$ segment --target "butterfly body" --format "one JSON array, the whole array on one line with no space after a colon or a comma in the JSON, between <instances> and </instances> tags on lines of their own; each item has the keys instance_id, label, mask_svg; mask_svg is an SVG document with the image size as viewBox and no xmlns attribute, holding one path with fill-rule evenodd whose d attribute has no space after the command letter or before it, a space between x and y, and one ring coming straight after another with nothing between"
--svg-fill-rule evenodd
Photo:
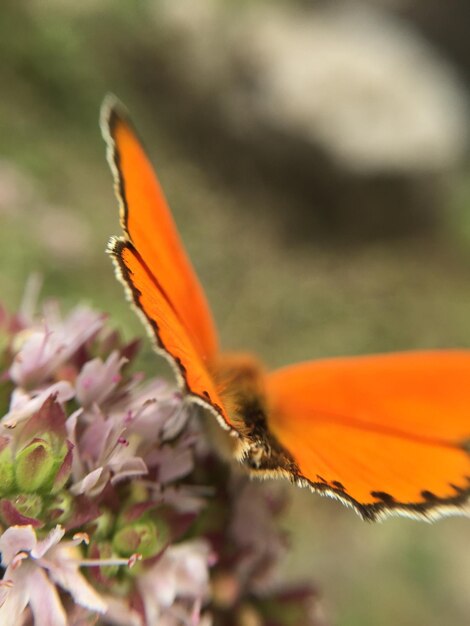
<instances>
[{"instance_id":1,"label":"butterfly body","mask_svg":"<svg viewBox=\"0 0 470 626\"><path fill-rule=\"evenodd\" d=\"M205 407L231 436L231 454L256 477L284 477L299 485L339 500L370 521L395 514L427 519L469 512L470 480L470 350L421 351L309 361L268 372L254 355L223 353L219 347L215 326L203 291L183 247L153 168L122 106L111 98L103 106L102 127L121 211L122 237L111 239L108 249L114 261L117 275L152 338L157 351L169 361L188 400Z\"/></svg>"}]
</instances>

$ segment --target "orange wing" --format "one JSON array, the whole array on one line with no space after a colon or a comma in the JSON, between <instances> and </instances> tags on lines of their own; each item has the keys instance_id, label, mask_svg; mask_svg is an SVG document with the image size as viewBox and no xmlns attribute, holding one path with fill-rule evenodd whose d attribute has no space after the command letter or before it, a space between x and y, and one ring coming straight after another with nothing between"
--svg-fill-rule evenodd
<instances>
[{"instance_id":1,"label":"orange wing","mask_svg":"<svg viewBox=\"0 0 470 626\"><path fill-rule=\"evenodd\" d=\"M233 428L207 367L217 354L217 340L215 328L205 296L183 247L153 168L122 107L113 97L108 97L103 106L101 118L102 131L108 147L108 158L115 180L116 191L121 210L121 221L125 237L111 239L108 249L114 260L119 278L126 288L128 294L156 342L158 350L175 366L179 379L189 396L216 414L223 427Z\"/></svg>"},{"instance_id":2,"label":"orange wing","mask_svg":"<svg viewBox=\"0 0 470 626\"><path fill-rule=\"evenodd\" d=\"M116 193L120 204L122 227L127 238L134 246L150 271L158 280L201 358L206 361L212 359L217 351L217 338L212 316L202 289L181 242L158 180L150 162L123 108L114 97L108 97L103 104L101 119L102 132L108 147L108 158L115 180Z\"/></svg>"},{"instance_id":3,"label":"orange wing","mask_svg":"<svg viewBox=\"0 0 470 626\"><path fill-rule=\"evenodd\" d=\"M127 289L128 295L157 343L157 349L174 364L189 396L216 414L222 426L233 428L215 385L198 350L194 344L170 299L157 278L153 275L143 259L130 242L115 238L110 242L109 251L115 261L118 277Z\"/></svg>"},{"instance_id":4,"label":"orange wing","mask_svg":"<svg viewBox=\"0 0 470 626\"><path fill-rule=\"evenodd\" d=\"M298 471L293 477L300 483L307 483L315 490L337 498L354 507L365 519L377 519L391 513L430 518L463 511L470 494L470 351L438 351L434 352L417 352L350 358L344 358L298 364L271 373L267 380L267 392L271 410L268 420L269 428L279 442L290 454Z\"/></svg>"}]
</instances>

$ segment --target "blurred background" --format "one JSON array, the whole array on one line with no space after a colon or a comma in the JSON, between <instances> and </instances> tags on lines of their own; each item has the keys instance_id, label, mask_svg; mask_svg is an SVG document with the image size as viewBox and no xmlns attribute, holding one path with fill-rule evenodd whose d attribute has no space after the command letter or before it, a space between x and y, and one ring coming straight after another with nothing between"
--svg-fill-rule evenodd
<instances>
[{"instance_id":1,"label":"blurred background","mask_svg":"<svg viewBox=\"0 0 470 626\"><path fill-rule=\"evenodd\" d=\"M126 103L156 165L179 228L214 309L224 348L256 350L271 367L309 358L405 349L470 346L470 164L469 160L470 6L466 0L273 1L185 0L122 1L2 0L0 30L0 297L12 310L19 304L27 277L37 270L44 276L44 293L71 306L84 300L107 312L127 336L144 333L126 304L104 251L108 237L119 232L117 209L97 123L100 102L112 90ZM294 504L285 524L293 536L285 577L314 579L322 592L325 611L336 626L467 625L470 618L469 520L450 519L431 525L396 518L372 527L335 502L294 490ZM150 373L162 366L147 347L142 363Z\"/></svg>"}]
</instances>

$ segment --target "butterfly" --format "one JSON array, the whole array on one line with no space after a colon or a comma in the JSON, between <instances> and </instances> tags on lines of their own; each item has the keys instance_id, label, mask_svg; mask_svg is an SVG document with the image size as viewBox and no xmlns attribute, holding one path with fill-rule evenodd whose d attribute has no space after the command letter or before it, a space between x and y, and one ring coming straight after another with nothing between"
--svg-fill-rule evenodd
<instances>
[{"instance_id":1,"label":"butterfly","mask_svg":"<svg viewBox=\"0 0 470 626\"><path fill-rule=\"evenodd\" d=\"M467 513L470 490L470 350L417 351L308 361L268 372L253 355L220 352L214 321L204 293L183 246L156 175L126 111L116 98L108 96L102 107L101 125L119 204L123 236L111 238L108 249L128 297L148 329L158 352L168 359L187 398L208 410L231 436L233 454L255 477L284 477L298 485L339 500L367 520L377 520L393 514L425 519Z\"/></svg>"}]
</instances>

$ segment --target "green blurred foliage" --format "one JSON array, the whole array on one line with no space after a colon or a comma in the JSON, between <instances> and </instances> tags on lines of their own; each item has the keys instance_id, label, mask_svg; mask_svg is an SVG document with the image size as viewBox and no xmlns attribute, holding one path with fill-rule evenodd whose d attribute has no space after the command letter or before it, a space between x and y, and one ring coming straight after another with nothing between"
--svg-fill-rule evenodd
<instances>
[{"instance_id":1,"label":"green blurred foliage","mask_svg":"<svg viewBox=\"0 0 470 626\"><path fill-rule=\"evenodd\" d=\"M144 333L126 303L104 251L108 236L119 233L117 210L97 123L100 102L107 91L114 91L127 103L156 163L179 227L212 304L225 348L256 350L270 366L321 356L414 348L470 345L470 183L457 183L446 222L439 234L392 242L371 242L362 246L314 241L297 243L284 235L271 215L276 211L288 211L265 185L230 192L216 171L201 170L194 153L188 154L174 124L168 121L171 112L132 87L137 54L155 52L155 71L171 71L157 65L159 47L171 45L171 39L148 17L151 2L89 2L81 9L72 4L19 0L3 0L0 23L0 160L14 164L34 181L34 197L22 207L0 212L0 296L13 310L19 303L28 274L38 271L45 276L44 295L57 297L68 306L84 300L106 310L127 335ZM327 608L339 626L366 626L467 624L470 606L463 594L470 570L465 552L469 526L464 520L449 520L430 526L398 519L369 527L337 504L298 492L288 523L294 534L288 572L314 576L323 591ZM153 371L161 366L148 348L143 365Z\"/></svg>"}]
</instances>

